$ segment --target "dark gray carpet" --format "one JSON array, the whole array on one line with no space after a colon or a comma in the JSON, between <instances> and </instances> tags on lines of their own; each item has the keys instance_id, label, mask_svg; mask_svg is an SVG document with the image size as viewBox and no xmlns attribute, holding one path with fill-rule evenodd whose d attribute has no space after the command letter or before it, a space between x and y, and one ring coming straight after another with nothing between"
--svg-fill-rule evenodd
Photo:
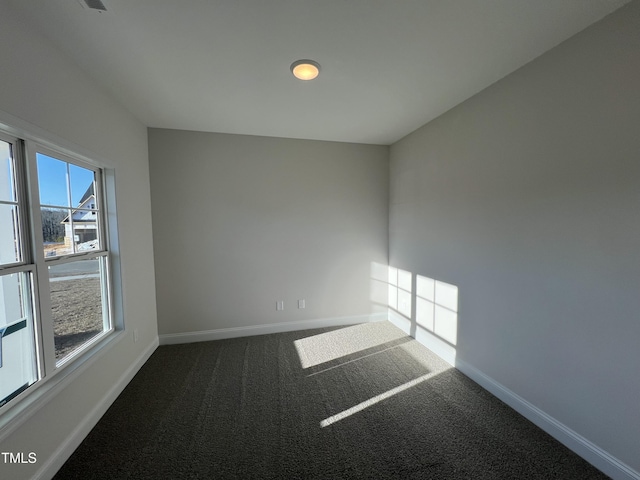
<instances>
[{"instance_id":1,"label":"dark gray carpet","mask_svg":"<svg viewBox=\"0 0 640 480\"><path fill-rule=\"evenodd\" d=\"M604 479L608 478L460 373L452 369L411 338L395 334L387 323L335 329L313 330L200 343L159 347L57 475L55 479L440 479L542 479Z\"/></svg>"}]
</instances>

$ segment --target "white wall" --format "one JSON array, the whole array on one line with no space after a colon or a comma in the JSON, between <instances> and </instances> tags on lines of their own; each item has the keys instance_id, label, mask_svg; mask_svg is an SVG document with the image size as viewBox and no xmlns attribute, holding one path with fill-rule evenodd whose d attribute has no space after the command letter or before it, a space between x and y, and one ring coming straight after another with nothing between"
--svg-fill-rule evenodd
<instances>
[{"instance_id":1,"label":"white wall","mask_svg":"<svg viewBox=\"0 0 640 480\"><path fill-rule=\"evenodd\" d=\"M149 129L149 146L159 324L160 335L269 325L319 319L367 315L382 310L371 301L369 283L372 262L387 263L388 147L380 146L156 129ZM298 299L306 299L306 309L297 309ZM284 301L285 311L276 311L277 300ZM251 333L266 331L259 328L245 331Z\"/></svg>"},{"instance_id":2,"label":"white wall","mask_svg":"<svg viewBox=\"0 0 640 480\"><path fill-rule=\"evenodd\" d=\"M506 388L638 472L640 468L640 416L638 412L640 393L640 291L640 2L635 1L391 146L390 226L390 265L459 287L458 363Z\"/></svg>"},{"instance_id":3,"label":"white wall","mask_svg":"<svg viewBox=\"0 0 640 480\"><path fill-rule=\"evenodd\" d=\"M77 152L101 160L115 170L118 213L119 248L116 252L121 259L124 294L123 314L128 333L102 351L99 360L68 383L42 408L9 435L0 430L0 452L36 452L38 463L22 465L0 464L1 478L30 479L39 469L44 475L65 459L53 454L67 454L69 446L91 425L96 413L93 409L100 404L124 376L131 375L128 369L146 355L157 341L157 335L146 127L137 121L123 108L114 102L62 54L13 15L9 7L3 4L0 22L0 122L13 124ZM134 344L131 332L135 328L139 330L140 340Z\"/></svg>"}]
</instances>

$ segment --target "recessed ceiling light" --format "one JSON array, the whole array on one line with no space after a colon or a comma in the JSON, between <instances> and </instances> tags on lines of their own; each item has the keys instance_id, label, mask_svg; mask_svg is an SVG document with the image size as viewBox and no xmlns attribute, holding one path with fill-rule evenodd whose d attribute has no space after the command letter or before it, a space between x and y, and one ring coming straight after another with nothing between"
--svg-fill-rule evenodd
<instances>
[{"instance_id":1,"label":"recessed ceiling light","mask_svg":"<svg viewBox=\"0 0 640 480\"><path fill-rule=\"evenodd\" d=\"M320 70L320 66L316 61L305 59L301 59L303 60L298 60L292 63L290 68L292 72L295 77L301 80L312 80L316 78L319 74Z\"/></svg>"}]
</instances>

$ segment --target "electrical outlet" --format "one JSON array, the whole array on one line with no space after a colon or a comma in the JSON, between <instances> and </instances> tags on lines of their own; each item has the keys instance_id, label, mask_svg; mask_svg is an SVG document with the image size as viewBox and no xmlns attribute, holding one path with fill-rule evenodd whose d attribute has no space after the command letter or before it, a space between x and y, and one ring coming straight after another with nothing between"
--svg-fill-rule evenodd
<instances>
[{"instance_id":1,"label":"electrical outlet","mask_svg":"<svg viewBox=\"0 0 640 480\"><path fill-rule=\"evenodd\" d=\"M281 311L284 310L284 301L277 301L276 305L276 309L277 311Z\"/></svg>"},{"instance_id":2,"label":"electrical outlet","mask_svg":"<svg viewBox=\"0 0 640 480\"><path fill-rule=\"evenodd\" d=\"M138 329L134 329L133 333L133 337L134 343L137 343L139 339L139 333Z\"/></svg>"},{"instance_id":3,"label":"electrical outlet","mask_svg":"<svg viewBox=\"0 0 640 480\"><path fill-rule=\"evenodd\" d=\"M306 303L305 299L302 299L298 300L298 308L301 309L305 309L306 307Z\"/></svg>"}]
</instances>

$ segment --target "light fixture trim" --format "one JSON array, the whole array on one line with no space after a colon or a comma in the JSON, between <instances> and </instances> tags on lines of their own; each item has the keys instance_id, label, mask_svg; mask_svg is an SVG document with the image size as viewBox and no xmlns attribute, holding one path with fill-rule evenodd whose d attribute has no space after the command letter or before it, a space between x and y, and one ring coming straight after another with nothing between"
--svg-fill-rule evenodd
<instances>
[{"instance_id":1,"label":"light fixture trim","mask_svg":"<svg viewBox=\"0 0 640 480\"><path fill-rule=\"evenodd\" d=\"M293 62L290 67L292 74L297 78L301 80L306 81L316 79L320 72L320 65L318 62L308 59L302 59Z\"/></svg>"}]
</instances>

